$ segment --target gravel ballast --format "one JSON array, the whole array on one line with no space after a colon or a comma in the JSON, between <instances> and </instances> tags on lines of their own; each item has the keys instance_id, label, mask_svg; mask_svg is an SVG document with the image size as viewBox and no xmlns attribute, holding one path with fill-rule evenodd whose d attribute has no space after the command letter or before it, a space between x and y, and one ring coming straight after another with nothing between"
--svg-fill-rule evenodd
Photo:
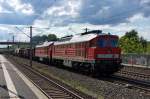
<instances>
[{"instance_id":1,"label":"gravel ballast","mask_svg":"<svg viewBox=\"0 0 150 99\"><path fill-rule=\"evenodd\" d=\"M59 80L72 87L92 96L101 99L150 99L150 95L146 95L145 93L141 93L139 90L135 90L127 88L126 87L121 85L117 85L117 84L106 81L100 80L83 75L72 72L62 69L51 66L50 66L35 62L33 62L33 68L43 73ZM29 63L29 60L23 58L11 56L10 55L8 59L9 59L13 58L16 62L17 61L24 63Z\"/></svg>"}]
</instances>

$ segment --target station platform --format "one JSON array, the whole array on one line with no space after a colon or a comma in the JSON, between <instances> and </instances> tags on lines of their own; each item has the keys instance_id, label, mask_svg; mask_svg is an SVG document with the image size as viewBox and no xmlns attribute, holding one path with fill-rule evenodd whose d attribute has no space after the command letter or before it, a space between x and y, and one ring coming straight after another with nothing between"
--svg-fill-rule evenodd
<instances>
[{"instance_id":1,"label":"station platform","mask_svg":"<svg viewBox=\"0 0 150 99\"><path fill-rule=\"evenodd\" d=\"M0 53L0 99L48 99L34 84L22 73L12 64L2 55Z\"/></svg>"}]
</instances>

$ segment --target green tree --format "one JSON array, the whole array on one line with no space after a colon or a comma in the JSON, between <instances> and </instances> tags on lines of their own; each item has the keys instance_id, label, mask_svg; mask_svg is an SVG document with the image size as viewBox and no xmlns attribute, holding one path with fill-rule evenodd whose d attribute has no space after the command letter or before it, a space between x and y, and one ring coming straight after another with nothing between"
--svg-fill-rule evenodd
<instances>
[{"instance_id":1,"label":"green tree","mask_svg":"<svg viewBox=\"0 0 150 99\"><path fill-rule=\"evenodd\" d=\"M54 34L49 34L48 37L48 41L56 41L57 40L57 36Z\"/></svg>"},{"instance_id":2,"label":"green tree","mask_svg":"<svg viewBox=\"0 0 150 99\"><path fill-rule=\"evenodd\" d=\"M147 53L149 53L150 55L150 42L147 42Z\"/></svg>"},{"instance_id":3,"label":"green tree","mask_svg":"<svg viewBox=\"0 0 150 99\"><path fill-rule=\"evenodd\" d=\"M43 36L35 36L32 38L33 42L33 44L37 45L38 44L44 42L48 40L48 37L45 35L41 35Z\"/></svg>"},{"instance_id":4,"label":"green tree","mask_svg":"<svg viewBox=\"0 0 150 99\"><path fill-rule=\"evenodd\" d=\"M37 45L41 40L41 36L35 36L32 38L33 44Z\"/></svg>"},{"instance_id":5,"label":"green tree","mask_svg":"<svg viewBox=\"0 0 150 99\"><path fill-rule=\"evenodd\" d=\"M144 38L143 37L139 38L138 33L137 31L133 30L130 31L125 33L125 35L120 38L119 44L122 49L123 53L144 53L146 51L147 47L147 43L146 42L148 41L144 40Z\"/></svg>"},{"instance_id":6,"label":"green tree","mask_svg":"<svg viewBox=\"0 0 150 99\"><path fill-rule=\"evenodd\" d=\"M48 40L48 39L47 35L43 35L42 37L41 35L41 42L49 41Z\"/></svg>"},{"instance_id":7,"label":"green tree","mask_svg":"<svg viewBox=\"0 0 150 99\"><path fill-rule=\"evenodd\" d=\"M148 45L147 47L148 44L146 40L142 37L141 36L140 41L141 42L144 52L147 52L147 49Z\"/></svg>"},{"instance_id":8,"label":"green tree","mask_svg":"<svg viewBox=\"0 0 150 99\"><path fill-rule=\"evenodd\" d=\"M49 34L48 36L46 35L38 36L34 36L32 40L33 40L33 44L38 45L36 44L42 43L46 41L54 41L58 40L57 36L54 34Z\"/></svg>"}]
</instances>

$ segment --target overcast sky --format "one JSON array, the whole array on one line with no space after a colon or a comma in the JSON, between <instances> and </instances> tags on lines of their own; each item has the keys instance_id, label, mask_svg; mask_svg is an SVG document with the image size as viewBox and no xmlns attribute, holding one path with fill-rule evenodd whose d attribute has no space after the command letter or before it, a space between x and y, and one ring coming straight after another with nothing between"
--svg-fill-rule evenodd
<instances>
[{"instance_id":1,"label":"overcast sky","mask_svg":"<svg viewBox=\"0 0 150 99\"><path fill-rule=\"evenodd\" d=\"M28 41L29 39L28 37L21 33L15 28L16 26L20 28L24 32L29 34L29 30L28 26L32 25L38 28L33 28L33 35L42 34L54 33L59 37L66 35L78 33L85 31L82 29L86 28L93 29L100 29L104 31L102 32L109 32L113 34L116 34L120 36L124 35L125 32L133 29L137 30L140 34L139 35L150 41L150 0L0 0L0 40L2 41L11 40L13 34L14 35L16 40L24 41ZM49 27L49 29L43 29L41 28L46 28Z\"/></svg>"}]
</instances>

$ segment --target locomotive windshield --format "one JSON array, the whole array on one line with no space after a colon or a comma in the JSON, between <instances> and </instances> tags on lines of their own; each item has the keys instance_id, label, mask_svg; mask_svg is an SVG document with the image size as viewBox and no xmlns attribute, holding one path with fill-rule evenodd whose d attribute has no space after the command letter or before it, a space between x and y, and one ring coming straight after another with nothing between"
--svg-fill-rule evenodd
<instances>
[{"instance_id":1,"label":"locomotive windshield","mask_svg":"<svg viewBox=\"0 0 150 99\"><path fill-rule=\"evenodd\" d=\"M99 39L97 45L98 43L98 47L118 47L118 39L112 38L107 39L103 38L101 38Z\"/></svg>"},{"instance_id":2,"label":"locomotive windshield","mask_svg":"<svg viewBox=\"0 0 150 99\"><path fill-rule=\"evenodd\" d=\"M104 39L99 39L98 43L98 47L106 47L107 45L107 41Z\"/></svg>"},{"instance_id":3,"label":"locomotive windshield","mask_svg":"<svg viewBox=\"0 0 150 99\"><path fill-rule=\"evenodd\" d=\"M113 47L118 47L118 40L116 39L111 39L110 42L110 46Z\"/></svg>"}]
</instances>

